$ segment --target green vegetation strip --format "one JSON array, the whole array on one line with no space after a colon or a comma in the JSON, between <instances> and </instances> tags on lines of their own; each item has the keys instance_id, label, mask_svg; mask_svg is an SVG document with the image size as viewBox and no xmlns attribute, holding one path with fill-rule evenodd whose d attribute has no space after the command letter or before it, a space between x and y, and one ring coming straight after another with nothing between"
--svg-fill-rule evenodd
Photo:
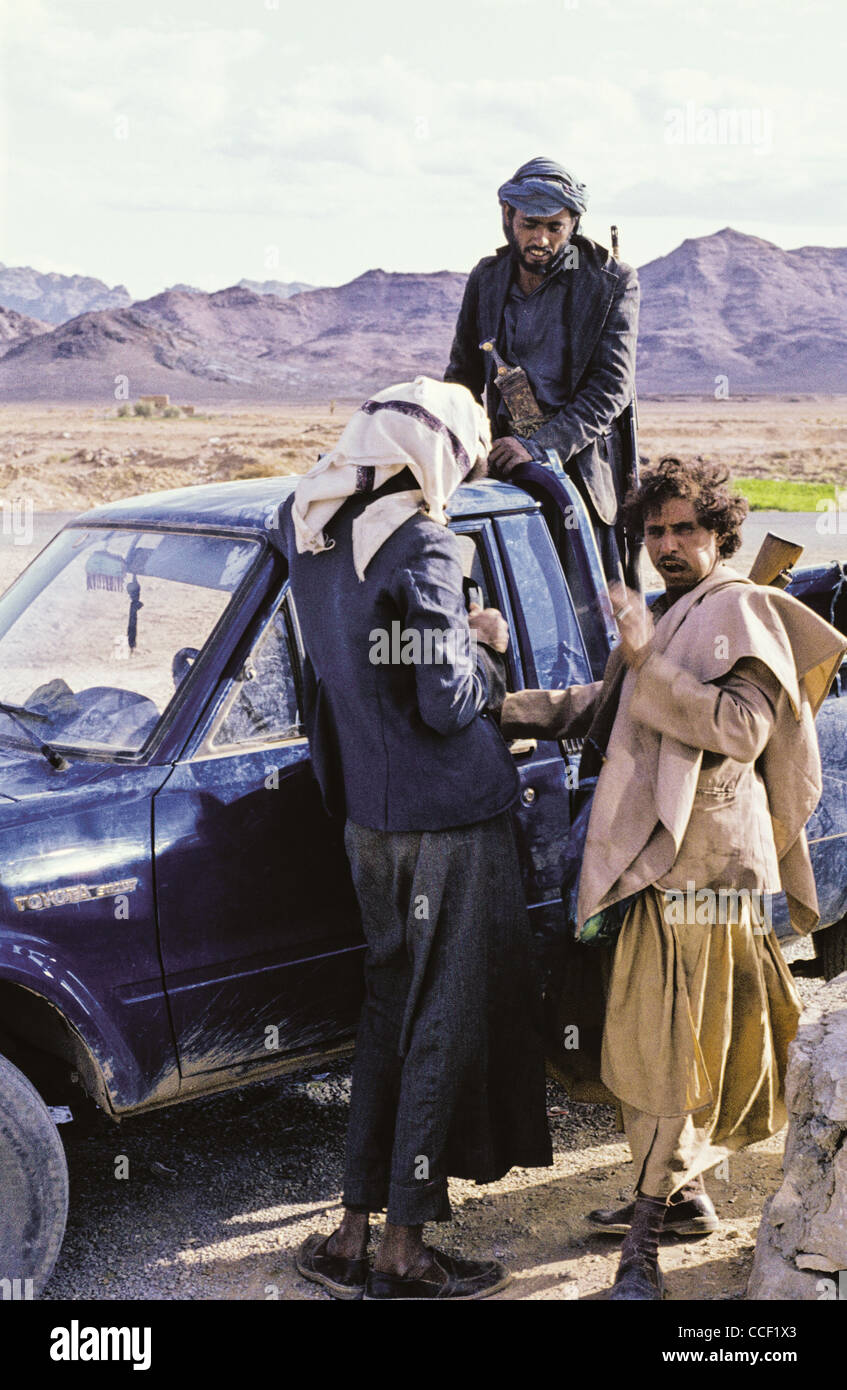
<instances>
[{"instance_id":1,"label":"green vegetation strip","mask_svg":"<svg viewBox=\"0 0 847 1390\"><path fill-rule=\"evenodd\" d=\"M778 510L790 512L815 512L819 501L828 499L834 504L837 499L834 484L815 483L741 477L733 480L736 490L746 497L752 510Z\"/></svg>"}]
</instances>

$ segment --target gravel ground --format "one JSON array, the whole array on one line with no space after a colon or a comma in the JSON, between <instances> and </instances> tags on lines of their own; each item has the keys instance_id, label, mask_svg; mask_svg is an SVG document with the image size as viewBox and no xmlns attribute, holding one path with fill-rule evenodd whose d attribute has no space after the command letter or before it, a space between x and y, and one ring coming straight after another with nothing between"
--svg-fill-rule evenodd
<instances>
[{"instance_id":1,"label":"gravel ground","mask_svg":"<svg viewBox=\"0 0 847 1390\"><path fill-rule=\"evenodd\" d=\"M310 1230L331 1231L339 1216L350 1065L344 1060L318 1073L288 1077L126 1121L118 1128L103 1117L62 1127L70 1166L71 1202L67 1236L45 1299L226 1300L315 1300L329 1296L297 1275L293 1253ZM428 1228L427 1239L452 1253L503 1258L516 1277L499 1300L598 1299L614 1278L619 1243L588 1231L583 1216L593 1207L630 1199L631 1171L628 1150L609 1106L571 1104L563 1088L551 1081L547 1094L555 1157L553 1169L514 1170L501 1182L484 1187L461 1181L451 1181L454 1222ZM672 1300L743 1299L762 1205L780 1183L783 1133L732 1158L725 1175L708 1181L724 1225L715 1236L685 1242L673 1237L665 1239L662 1259ZM788 957L812 954L810 942L790 944ZM817 981L799 981L807 1000L819 987Z\"/></svg>"}]
</instances>

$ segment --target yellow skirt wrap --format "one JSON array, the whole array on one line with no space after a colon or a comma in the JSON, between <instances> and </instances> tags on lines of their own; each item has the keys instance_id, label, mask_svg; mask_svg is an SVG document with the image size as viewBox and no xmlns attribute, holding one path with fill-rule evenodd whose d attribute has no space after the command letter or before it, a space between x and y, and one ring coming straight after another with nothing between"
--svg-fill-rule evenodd
<instances>
[{"instance_id":1,"label":"yellow skirt wrap","mask_svg":"<svg viewBox=\"0 0 847 1390\"><path fill-rule=\"evenodd\" d=\"M608 987L601 1059L602 1081L619 1100L641 1190L653 1196L668 1196L731 1152L772 1135L785 1123L784 1082L788 1046L796 1032L802 1006L778 944L755 901L744 897L725 914L728 920L702 923L673 896L651 887L641 893L626 914L615 950Z\"/></svg>"}]
</instances>

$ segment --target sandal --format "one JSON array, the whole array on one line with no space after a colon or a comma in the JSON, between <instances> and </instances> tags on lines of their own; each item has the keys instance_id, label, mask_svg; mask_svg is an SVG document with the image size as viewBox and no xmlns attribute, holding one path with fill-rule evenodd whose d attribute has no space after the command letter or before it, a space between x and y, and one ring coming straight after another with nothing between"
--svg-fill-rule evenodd
<instances>
[{"instance_id":1,"label":"sandal","mask_svg":"<svg viewBox=\"0 0 847 1390\"><path fill-rule=\"evenodd\" d=\"M405 1276L373 1270L368 1273L364 1296L365 1301L448 1299L465 1301L486 1298L506 1287L511 1280L511 1276L502 1264L494 1260L476 1261L463 1259L426 1247L434 1265L445 1274L444 1281L417 1276Z\"/></svg>"},{"instance_id":2,"label":"sandal","mask_svg":"<svg viewBox=\"0 0 847 1390\"><path fill-rule=\"evenodd\" d=\"M313 1232L302 1244L295 1258L298 1271L305 1278L326 1288L335 1298L345 1300L357 1300L362 1298L369 1269L368 1258L350 1259L328 1253L326 1248L329 1238Z\"/></svg>"}]
</instances>

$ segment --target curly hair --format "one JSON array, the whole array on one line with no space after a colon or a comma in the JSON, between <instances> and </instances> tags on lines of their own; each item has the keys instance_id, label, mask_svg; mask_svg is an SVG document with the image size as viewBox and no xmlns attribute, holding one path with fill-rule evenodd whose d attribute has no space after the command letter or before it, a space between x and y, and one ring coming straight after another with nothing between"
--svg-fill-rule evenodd
<instances>
[{"instance_id":1,"label":"curly hair","mask_svg":"<svg viewBox=\"0 0 847 1390\"><path fill-rule=\"evenodd\" d=\"M664 456L657 464L643 470L638 487L630 489L623 503L623 523L632 534L643 535L645 515L660 510L666 501L677 498L692 501L699 524L716 534L718 553L723 560L737 552L741 544L741 526L748 512L747 500L729 489L729 471L718 465L698 458L688 464L672 456Z\"/></svg>"}]
</instances>

